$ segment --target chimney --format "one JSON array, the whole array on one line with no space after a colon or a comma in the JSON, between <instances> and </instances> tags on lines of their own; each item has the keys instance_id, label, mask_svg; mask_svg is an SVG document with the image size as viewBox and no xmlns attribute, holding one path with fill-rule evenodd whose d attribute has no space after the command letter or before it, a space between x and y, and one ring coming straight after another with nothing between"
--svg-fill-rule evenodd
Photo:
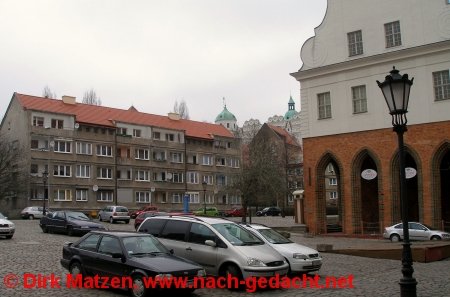
<instances>
[{"instance_id":1,"label":"chimney","mask_svg":"<svg viewBox=\"0 0 450 297\"><path fill-rule=\"evenodd\" d=\"M63 94L62 99L63 103L68 104L70 104L75 105L76 103L76 97L64 95Z\"/></svg>"},{"instance_id":2,"label":"chimney","mask_svg":"<svg viewBox=\"0 0 450 297\"><path fill-rule=\"evenodd\" d=\"M173 120L177 120L177 121L181 119L180 115L178 113L170 112L168 114L169 119Z\"/></svg>"}]
</instances>

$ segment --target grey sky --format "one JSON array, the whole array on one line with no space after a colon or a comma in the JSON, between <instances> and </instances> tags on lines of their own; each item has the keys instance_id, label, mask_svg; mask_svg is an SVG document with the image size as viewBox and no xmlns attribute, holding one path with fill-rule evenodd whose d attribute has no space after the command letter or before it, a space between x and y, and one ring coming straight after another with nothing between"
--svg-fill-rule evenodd
<instances>
[{"instance_id":1,"label":"grey sky","mask_svg":"<svg viewBox=\"0 0 450 297\"><path fill-rule=\"evenodd\" d=\"M326 8L326 0L150 0L143 1L97 0L0 0L0 119L4 114L13 92L41 96L43 88L47 85L60 99L62 95L76 96L79 103L86 89L94 88L105 106L127 108L132 104L140 111L164 115L172 109L175 101L186 100L192 120L213 122L222 109L222 97L225 97L228 109L235 114L240 125L250 118L256 118L263 122L273 115L284 115L291 93L296 103L296 110L300 109L299 84L288 74L299 69L301 65L299 53L302 43L313 34L313 30L323 19Z\"/></svg>"}]
</instances>

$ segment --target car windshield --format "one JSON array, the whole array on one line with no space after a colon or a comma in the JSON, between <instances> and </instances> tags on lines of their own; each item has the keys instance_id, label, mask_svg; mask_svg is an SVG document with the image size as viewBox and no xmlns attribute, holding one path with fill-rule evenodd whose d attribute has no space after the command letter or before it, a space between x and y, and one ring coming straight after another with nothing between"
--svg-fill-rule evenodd
<instances>
[{"instance_id":1,"label":"car windshield","mask_svg":"<svg viewBox=\"0 0 450 297\"><path fill-rule=\"evenodd\" d=\"M219 224L212 224L212 227L215 229L233 245L239 246L252 245L261 245L265 243L256 236L247 230L236 224L232 223L221 223Z\"/></svg>"},{"instance_id":2,"label":"car windshield","mask_svg":"<svg viewBox=\"0 0 450 297\"><path fill-rule=\"evenodd\" d=\"M1 212L0 215L0 219L5 219L5 217Z\"/></svg>"},{"instance_id":3,"label":"car windshield","mask_svg":"<svg viewBox=\"0 0 450 297\"><path fill-rule=\"evenodd\" d=\"M276 231L272 229L261 229L257 230L266 240L273 244L283 244L289 243L293 242L286 238Z\"/></svg>"},{"instance_id":4,"label":"car windshield","mask_svg":"<svg viewBox=\"0 0 450 297\"><path fill-rule=\"evenodd\" d=\"M66 215L68 220L90 220L84 213L78 212L67 212Z\"/></svg>"},{"instance_id":5,"label":"car windshield","mask_svg":"<svg viewBox=\"0 0 450 297\"><path fill-rule=\"evenodd\" d=\"M168 249L161 244L157 239L152 236L131 236L123 238L123 243L127 252L131 256L144 256L160 254L169 254Z\"/></svg>"}]
</instances>

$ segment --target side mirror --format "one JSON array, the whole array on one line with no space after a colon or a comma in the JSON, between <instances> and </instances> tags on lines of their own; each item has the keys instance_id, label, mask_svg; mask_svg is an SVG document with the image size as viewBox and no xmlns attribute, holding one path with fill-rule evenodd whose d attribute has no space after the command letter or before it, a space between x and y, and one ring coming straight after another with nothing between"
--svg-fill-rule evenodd
<instances>
[{"instance_id":1,"label":"side mirror","mask_svg":"<svg viewBox=\"0 0 450 297\"><path fill-rule=\"evenodd\" d=\"M170 249L169 252L172 256L174 254L174 250L172 249Z\"/></svg>"},{"instance_id":2,"label":"side mirror","mask_svg":"<svg viewBox=\"0 0 450 297\"><path fill-rule=\"evenodd\" d=\"M216 243L214 241L210 240L205 240L205 244L212 247L216 247Z\"/></svg>"}]
</instances>

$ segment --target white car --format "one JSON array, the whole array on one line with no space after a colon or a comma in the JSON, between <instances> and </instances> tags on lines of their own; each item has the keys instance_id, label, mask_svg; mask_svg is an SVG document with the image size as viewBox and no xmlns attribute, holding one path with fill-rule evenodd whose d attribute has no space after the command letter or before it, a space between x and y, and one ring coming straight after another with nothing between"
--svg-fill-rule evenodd
<instances>
[{"instance_id":1,"label":"white car","mask_svg":"<svg viewBox=\"0 0 450 297\"><path fill-rule=\"evenodd\" d=\"M24 219L32 219L30 220L41 218L44 216L43 213L43 207L41 206L31 206L24 208L21 212L21 217ZM47 212L48 212L47 208L46 211Z\"/></svg>"},{"instance_id":2,"label":"white car","mask_svg":"<svg viewBox=\"0 0 450 297\"><path fill-rule=\"evenodd\" d=\"M319 252L313 249L293 242L276 231L266 226L259 224L248 224L242 223L241 225L254 233L271 246L278 252L285 257L290 267L290 272L307 272L318 271L322 265L322 258Z\"/></svg>"},{"instance_id":3,"label":"white car","mask_svg":"<svg viewBox=\"0 0 450 297\"><path fill-rule=\"evenodd\" d=\"M438 230L434 230L430 227L420 223L416 222L409 222L409 234L410 240L450 240L450 234L447 232ZM384 239L389 239L393 242L397 242L403 239L403 223L399 223L392 226L385 228L383 235Z\"/></svg>"},{"instance_id":4,"label":"white car","mask_svg":"<svg viewBox=\"0 0 450 297\"><path fill-rule=\"evenodd\" d=\"M13 236L15 232L15 224L7 219L4 215L0 213L0 236L4 236L8 239L11 239Z\"/></svg>"}]
</instances>

